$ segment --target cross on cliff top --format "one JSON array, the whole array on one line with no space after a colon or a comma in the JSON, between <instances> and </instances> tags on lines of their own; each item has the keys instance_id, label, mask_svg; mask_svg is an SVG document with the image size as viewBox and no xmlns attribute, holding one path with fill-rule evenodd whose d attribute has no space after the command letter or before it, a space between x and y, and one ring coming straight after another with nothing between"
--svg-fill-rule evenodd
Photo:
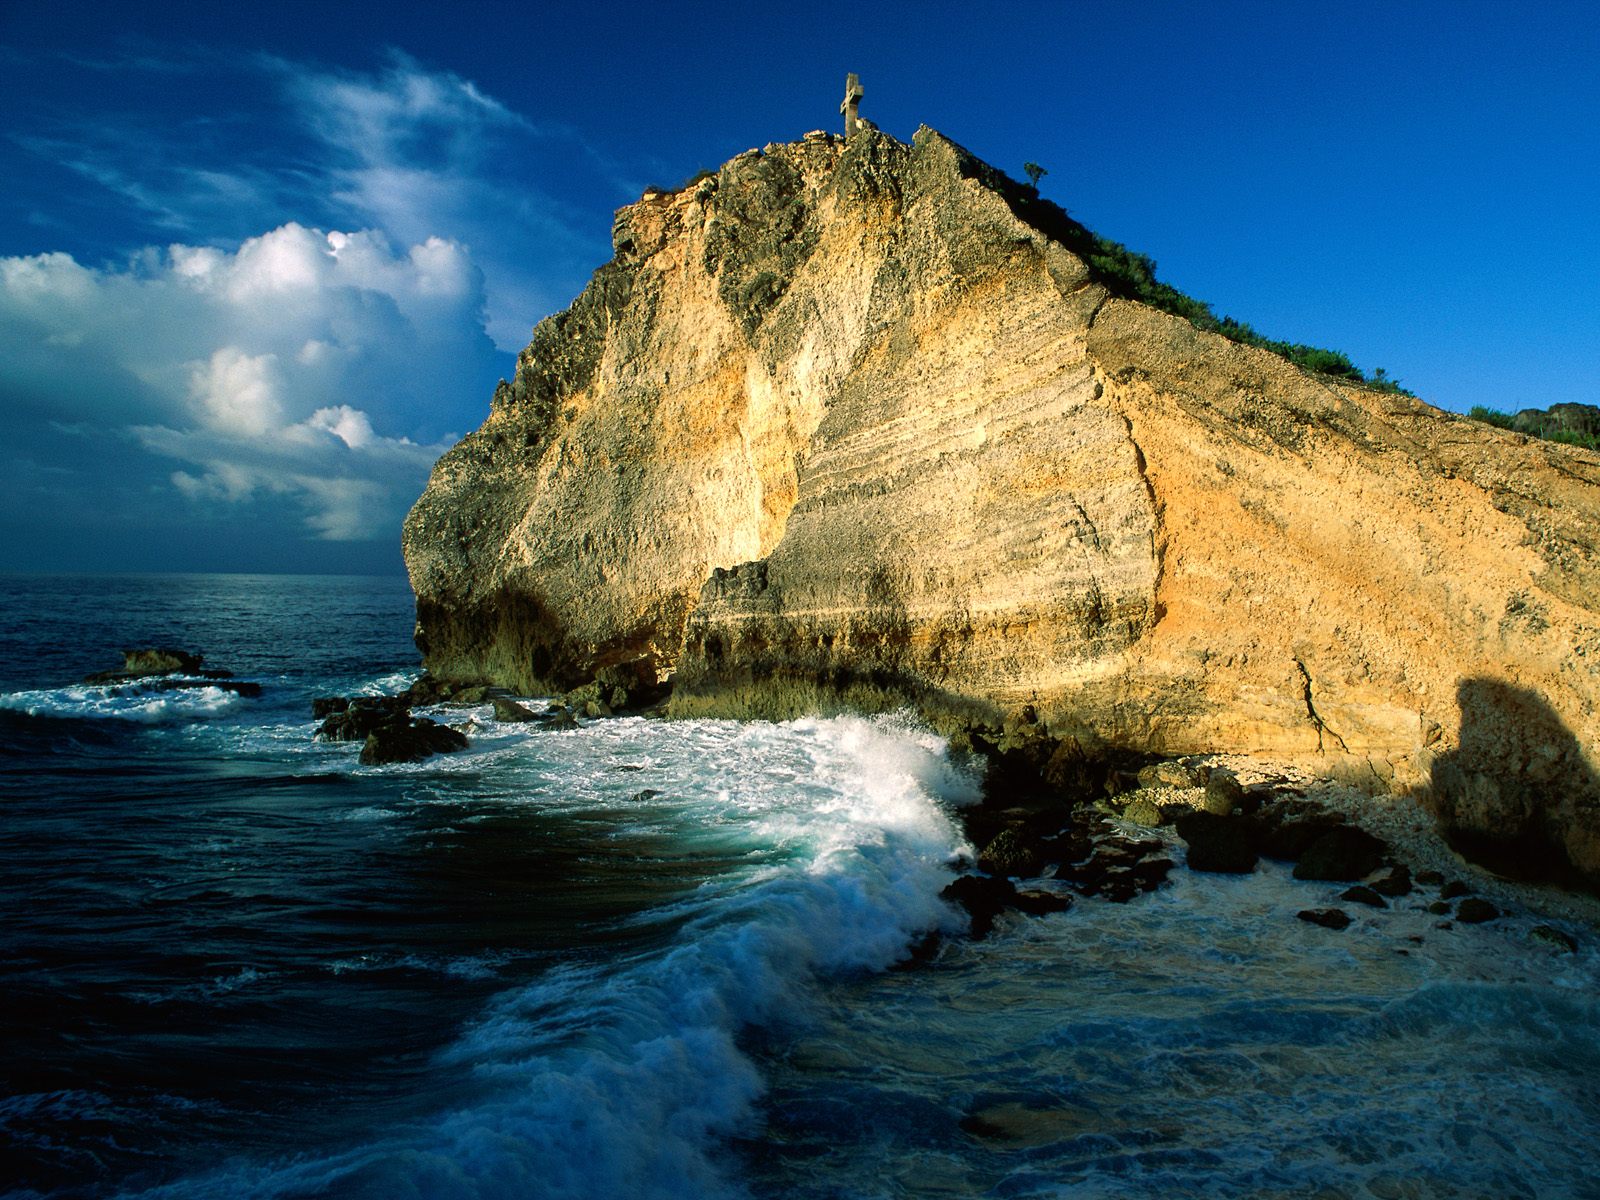
<instances>
[{"instance_id":1,"label":"cross on cliff top","mask_svg":"<svg viewBox=\"0 0 1600 1200\"><path fill-rule=\"evenodd\" d=\"M840 107L840 112L844 117L844 132L847 140L860 127L859 104L864 95L864 91L860 83L858 74L852 72L847 75L845 95Z\"/></svg>"}]
</instances>

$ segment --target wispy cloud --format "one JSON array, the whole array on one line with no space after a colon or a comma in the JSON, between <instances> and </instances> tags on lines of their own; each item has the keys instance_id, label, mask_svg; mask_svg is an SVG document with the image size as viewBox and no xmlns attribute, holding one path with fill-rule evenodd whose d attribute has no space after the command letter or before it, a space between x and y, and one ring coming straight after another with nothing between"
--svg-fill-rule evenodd
<instances>
[{"instance_id":1,"label":"wispy cloud","mask_svg":"<svg viewBox=\"0 0 1600 1200\"><path fill-rule=\"evenodd\" d=\"M394 53L375 70L356 71L267 57L247 58L145 45L126 57L86 54L67 64L116 101L41 114L11 131L10 144L84 182L15 197L18 225L49 237L88 225L139 231L109 262L58 251L0 259L0 402L8 413L11 461L60 464L56 473L9 469L0 475L0 501L15 522L74 511L79 527L115 521L132 530L183 509L198 523L281 528L286 521L318 540L392 538L439 452L484 415L490 390L539 317L566 304L609 249L606 210L627 195L625 175L568 127L516 112L471 80ZM582 208L562 200L579 180ZM174 92L195 100L175 113Z\"/></svg>"}]
</instances>

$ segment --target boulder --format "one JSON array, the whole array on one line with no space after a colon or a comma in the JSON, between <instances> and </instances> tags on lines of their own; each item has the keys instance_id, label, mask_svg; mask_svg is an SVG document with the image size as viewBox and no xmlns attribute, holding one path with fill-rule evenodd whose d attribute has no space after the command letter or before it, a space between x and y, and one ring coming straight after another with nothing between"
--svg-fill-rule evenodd
<instances>
[{"instance_id":1,"label":"boulder","mask_svg":"<svg viewBox=\"0 0 1600 1200\"><path fill-rule=\"evenodd\" d=\"M1146 827L1157 827L1165 823L1161 808L1147 795L1139 795L1125 806L1122 815L1125 819L1135 824Z\"/></svg>"},{"instance_id":2,"label":"boulder","mask_svg":"<svg viewBox=\"0 0 1600 1200\"><path fill-rule=\"evenodd\" d=\"M1295 878L1304 880L1353 881L1365 878L1380 866L1389 850L1383 841L1355 826L1339 826L1320 834L1306 847L1293 872Z\"/></svg>"},{"instance_id":3,"label":"boulder","mask_svg":"<svg viewBox=\"0 0 1600 1200\"><path fill-rule=\"evenodd\" d=\"M1377 908L1386 908L1387 904L1383 897L1372 888L1360 885L1356 885L1341 893L1340 899Z\"/></svg>"},{"instance_id":4,"label":"boulder","mask_svg":"<svg viewBox=\"0 0 1600 1200\"><path fill-rule=\"evenodd\" d=\"M1258 860L1259 834L1255 826L1242 819L1218 816L1208 812L1195 812L1177 819L1176 830L1188 845L1187 864L1193 870L1217 873L1250 873Z\"/></svg>"},{"instance_id":5,"label":"boulder","mask_svg":"<svg viewBox=\"0 0 1600 1200\"><path fill-rule=\"evenodd\" d=\"M1488 901L1477 897L1469 897L1461 900L1455 914L1455 919L1464 924L1477 924L1497 919L1501 914L1497 907Z\"/></svg>"},{"instance_id":6,"label":"boulder","mask_svg":"<svg viewBox=\"0 0 1600 1200\"><path fill-rule=\"evenodd\" d=\"M1393 867L1387 874L1370 885L1372 891L1379 895L1392 898L1400 897L1410 894L1413 889L1410 870L1406 865L1400 864Z\"/></svg>"},{"instance_id":7,"label":"boulder","mask_svg":"<svg viewBox=\"0 0 1600 1200\"><path fill-rule=\"evenodd\" d=\"M1041 855L1036 841L1019 828L1007 828L996 835L980 853L978 862L981 869L992 874L1016 877L1026 877L1036 875L1042 865Z\"/></svg>"},{"instance_id":8,"label":"boulder","mask_svg":"<svg viewBox=\"0 0 1600 1200\"><path fill-rule=\"evenodd\" d=\"M320 738L331 741L364 741L371 733L384 726L404 722L410 711L403 696L352 697L343 710L330 712L324 719L316 734Z\"/></svg>"},{"instance_id":9,"label":"boulder","mask_svg":"<svg viewBox=\"0 0 1600 1200\"><path fill-rule=\"evenodd\" d=\"M468 739L456 730L426 718L412 718L408 720L396 720L373 729L367 736L360 755L360 763L370 765L420 761L437 753L445 753L467 748Z\"/></svg>"},{"instance_id":10,"label":"boulder","mask_svg":"<svg viewBox=\"0 0 1600 1200\"><path fill-rule=\"evenodd\" d=\"M1013 906L1017 893L1016 888L1008 879L992 876L962 875L941 891L941 897L963 907L969 913L971 933L975 937L982 937L992 930L995 919L1000 913Z\"/></svg>"},{"instance_id":11,"label":"boulder","mask_svg":"<svg viewBox=\"0 0 1600 1200\"><path fill-rule=\"evenodd\" d=\"M504 723L521 723L537 721L539 716L524 705L512 699L497 696L492 699L494 719Z\"/></svg>"},{"instance_id":12,"label":"boulder","mask_svg":"<svg viewBox=\"0 0 1600 1200\"><path fill-rule=\"evenodd\" d=\"M205 656L170 647L123 650L124 661L123 672L129 675L154 675L178 673L195 673L202 669Z\"/></svg>"},{"instance_id":13,"label":"boulder","mask_svg":"<svg viewBox=\"0 0 1600 1200\"><path fill-rule=\"evenodd\" d=\"M1213 769L1205 785L1204 810L1222 816L1230 816L1244 805L1246 792L1233 774Z\"/></svg>"}]
</instances>

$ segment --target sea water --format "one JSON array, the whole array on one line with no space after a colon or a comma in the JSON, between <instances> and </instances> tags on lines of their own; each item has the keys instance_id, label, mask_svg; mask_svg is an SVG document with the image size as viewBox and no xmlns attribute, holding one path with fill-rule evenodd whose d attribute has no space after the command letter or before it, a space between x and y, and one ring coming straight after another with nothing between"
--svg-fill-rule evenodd
<instances>
[{"instance_id":1,"label":"sea water","mask_svg":"<svg viewBox=\"0 0 1600 1200\"><path fill-rule=\"evenodd\" d=\"M978 798L981 771L904 717L767 724L618 718L563 731L496 722L488 706L434 714L467 727L472 748L412 765L361 767L353 745L315 742L311 697L398 689L417 674L403 580L226 576L0 579L0 1023L0 1190L10 1195L219 1197L1592 1196L1600 1112L1600 971L1591 930L1570 926L1575 955L1531 937L1532 915L1452 929L1408 898L1337 933L1293 919L1296 910L1331 902L1342 886L1299 883L1275 865L1238 879L1177 871L1168 887L1123 906L1091 898L1046 919L1009 918L981 942L938 896L965 847L957 812ZM120 646L177 644L264 686L259 700L213 688L161 693L72 682L117 663ZM930 962L908 954L931 931L945 935Z\"/></svg>"}]
</instances>

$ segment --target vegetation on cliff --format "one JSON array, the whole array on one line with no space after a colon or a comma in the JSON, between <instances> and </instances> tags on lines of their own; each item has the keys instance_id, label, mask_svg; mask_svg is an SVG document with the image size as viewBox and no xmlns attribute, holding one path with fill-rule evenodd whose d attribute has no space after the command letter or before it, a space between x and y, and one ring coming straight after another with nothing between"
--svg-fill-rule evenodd
<instances>
[{"instance_id":1,"label":"vegetation on cliff","mask_svg":"<svg viewBox=\"0 0 1600 1200\"><path fill-rule=\"evenodd\" d=\"M1527 409L1514 413L1476 405L1466 414L1471 418L1502 429L1565 444L1600 451L1600 407L1580 404L1557 404L1547 410Z\"/></svg>"}]
</instances>

